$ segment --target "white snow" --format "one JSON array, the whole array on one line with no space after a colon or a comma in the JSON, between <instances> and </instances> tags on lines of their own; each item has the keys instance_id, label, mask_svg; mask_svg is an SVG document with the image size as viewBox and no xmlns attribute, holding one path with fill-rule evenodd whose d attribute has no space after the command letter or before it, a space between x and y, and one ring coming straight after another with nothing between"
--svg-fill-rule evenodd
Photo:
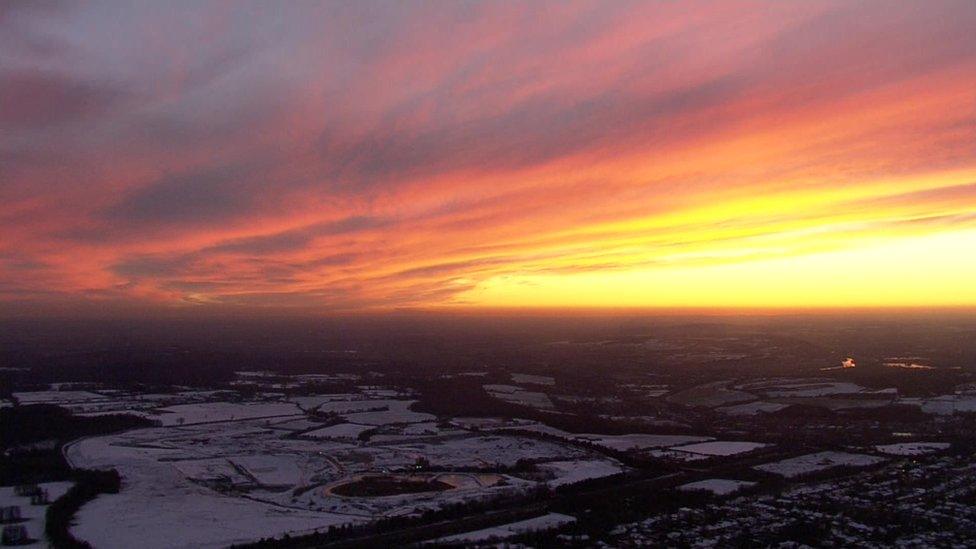
<instances>
[{"instance_id":1,"label":"white snow","mask_svg":"<svg viewBox=\"0 0 976 549\"><path fill-rule=\"evenodd\" d=\"M25 522L15 523L24 525L30 539L36 542L24 546L37 546L43 544L46 538L44 532L46 505L31 505L29 496L16 496L13 486L2 486L0 490L0 507L11 506L18 506ZM71 486L72 482L50 482L37 485L48 492L49 501L53 502L64 494Z\"/></svg>"},{"instance_id":2,"label":"white snow","mask_svg":"<svg viewBox=\"0 0 976 549\"><path fill-rule=\"evenodd\" d=\"M286 416L299 416L303 414L293 403L281 402L240 403L220 402L209 402L171 406L160 409L162 413L155 418L161 421L164 426L187 425L210 422Z\"/></svg>"},{"instance_id":3,"label":"white snow","mask_svg":"<svg viewBox=\"0 0 976 549\"><path fill-rule=\"evenodd\" d=\"M425 435L435 435L441 432L436 422L424 422L420 423L416 423L408 425L401 429L401 433L404 435L412 435L416 436Z\"/></svg>"},{"instance_id":4,"label":"white snow","mask_svg":"<svg viewBox=\"0 0 976 549\"><path fill-rule=\"evenodd\" d=\"M99 394L86 391L67 391L46 391L24 392L15 392L12 395L17 402L23 405L42 403L61 404L66 403L108 400L108 398Z\"/></svg>"},{"instance_id":5,"label":"white snow","mask_svg":"<svg viewBox=\"0 0 976 549\"><path fill-rule=\"evenodd\" d=\"M337 401L325 402L318 406L318 411L335 413L344 417L348 422L375 425L382 425L400 423L413 423L428 422L436 419L434 415L408 410L417 400L385 399L369 399L371 400Z\"/></svg>"},{"instance_id":6,"label":"white snow","mask_svg":"<svg viewBox=\"0 0 976 549\"><path fill-rule=\"evenodd\" d=\"M703 442L713 440L711 437L676 435L637 434L617 435L606 435L582 434L573 436L579 440L585 440L604 447L619 451L641 450L651 448L669 447L698 442Z\"/></svg>"},{"instance_id":7,"label":"white snow","mask_svg":"<svg viewBox=\"0 0 976 549\"><path fill-rule=\"evenodd\" d=\"M359 423L377 426L384 425L406 423L422 423L429 422L437 418L430 414L412 411L407 408L415 401L390 401L389 410L383 411L362 412L351 414L342 414L347 421L354 423Z\"/></svg>"},{"instance_id":8,"label":"white snow","mask_svg":"<svg viewBox=\"0 0 976 549\"><path fill-rule=\"evenodd\" d=\"M670 395L667 400L690 406L711 407L725 406L745 402L756 400L756 396L750 393L727 388L729 381L719 381L693 387Z\"/></svg>"},{"instance_id":9,"label":"white snow","mask_svg":"<svg viewBox=\"0 0 976 549\"><path fill-rule=\"evenodd\" d=\"M209 458L207 459L193 459L174 461L171 465L189 479L201 482L213 482L222 481L234 485L246 485L252 481L236 469L227 458Z\"/></svg>"},{"instance_id":10,"label":"white snow","mask_svg":"<svg viewBox=\"0 0 976 549\"><path fill-rule=\"evenodd\" d=\"M707 491L717 495L728 495L736 492L742 489L754 486L755 482L725 479L713 478L700 481L688 483L680 486L676 489L683 491Z\"/></svg>"},{"instance_id":11,"label":"white snow","mask_svg":"<svg viewBox=\"0 0 976 549\"><path fill-rule=\"evenodd\" d=\"M788 478L792 478L841 466L862 467L873 465L883 462L884 458L867 455L833 451L826 451L787 459L776 462L759 465L753 468L762 471L772 473Z\"/></svg>"},{"instance_id":12,"label":"white snow","mask_svg":"<svg viewBox=\"0 0 976 549\"><path fill-rule=\"evenodd\" d=\"M578 449L557 443L532 438L515 436L482 435L451 439L446 441L427 441L384 446L404 453L408 457L425 457L433 466L462 467L490 467L514 465L519 459L535 459L564 460L593 455Z\"/></svg>"},{"instance_id":13,"label":"white snow","mask_svg":"<svg viewBox=\"0 0 976 549\"><path fill-rule=\"evenodd\" d=\"M434 541L438 543L470 543L481 542L494 539L506 539L529 532L550 530L570 524L576 521L575 517L557 513L550 513L542 516L498 526L440 538Z\"/></svg>"},{"instance_id":14,"label":"white snow","mask_svg":"<svg viewBox=\"0 0 976 549\"><path fill-rule=\"evenodd\" d=\"M158 548L221 547L290 532L296 534L363 519L351 516L281 507L243 498L226 496L191 482L175 467L156 458L174 451L153 447L116 446L133 435L125 434L115 436L84 439L68 447L67 452L70 462L76 466L96 468L116 467L125 479L120 494L102 495L82 507L76 516L76 525L71 528L75 536L97 547L137 547L149 549ZM152 434L174 431L170 429L142 429L146 440L156 440L159 436ZM260 464L251 463L258 469Z\"/></svg>"},{"instance_id":15,"label":"white snow","mask_svg":"<svg viewBox=\"0 0 976 549\"><path fill-rule=\"evenodd\" d=\"M783 409L789 406L788 404L762 401L753 402L717 408L717 411L732 415L756 415L760 413L772 413Z\"/></svg>"},{"instance_id":16,"label":"white snow","mask_svg":"<svg viewBox=\"0 0 976 549\"><path fill-rule=\"evenodd\" d=\"M73 415L84 417L95 417L113 415L128 415L137 416L152 420L156 420L159 419L159 415L144 411L138 410L126 410L111 410L95 412L81 412L83 413L73 412Z\"/></svg>"},{"instance_id":17,"label":"white snow","mask_svg":"<svg viewBox=\"0 0 976 549\"><path fill-rule=\"evenodd\" d=\"M875 446L876 450L884 454L898 456L915 456L933 453L945 450L950 447L950 443L938 442L908 442L904 443L899 443Z\"/></svg>"},{"instance_id":18,"label":"white snow","mask_svg":"<svg viewBox=\"0 0 976 549\"><path fill-rule=\"evenodd\" d=\"M527 423L529 424L515 425L505 425L498 428L502 428L529 431L547 434L567 439L573 439L578 436L563 430L539 423ZM592 435L596 437L600 435Z\"/></svg>"},{"instance_id":19,"label":"white snow","mask_svg":"<svg viewBox=\"0 0 976 549\"><path fill-rule=\"evenodd\" d=\"M775 390L767 390L767 394L771 397L811 397L846 394L855 394L863 392L865 387L849 382L834 382L787 383L779 384L775 386Z\"/></svg>"},{"instance_id":20,"label":"white snow","mask_svg":"<svg viewBox=\"0 0 976 549\"><path fill-rule=\"evenodd\" d=\"M702 461L710 458L710 456L685 452L680 452L669 449L651 449L646 452L647 455L671 461L688 462Z\"/></svg>"},{"instance_id":21,"label":"white snow","mask_svg":"<svg viewBox=\"0 0 976 549\"><path fill-rule=\"evenodd\" d=\"M585 480L610 476L623 472L624 468L618 462L607 460L595 459L593 460L577 460L557 461L541 464L537 468L555 473L556 478L548 482L549 487L556 487L571 484Z\"/></svg>"},{"instance_id":22,"label":"white snow","mask_svg":"<svg viewBox=\"0 0 976 549\"><path fill-rule=\"evenodd\" d=\"M347 423L340 424L327 427L304 433L300 436L308 438L320 438L355 439L363 432L373 428L373 426L367 425Z\"/></svg>"},{"instance_id":23,"label":"white snow","mask_svg":"<svg viewBox=\"0 0 976 549\"><path fill-rule=\"evenodd\" d=\"M298 396L290 397L288 400L295 403L301 408L305 410L312 410L317 408L324 403L333 402L346 402L362 398L355 394L320 394L322 395Z\"/></svg>"},{"instance_id":24,"label":"white snow","mask_svg":"<svg viewBox=\"0 0 976 549\"><path fill-rule=\"evenodd\" d=\"M548 376L535 375L527 374L513 373L511 376L512 381L516 383L527 384L533 384L549 386L555 385L555 378Z\"/></svg>"},{"instance_id":25,"label":"white snow","mask_svg":"<svg viewBox=\"0 0 976 549\"><path fill-rule=\"evenodd\" d=\"M269 425L270 428L292 431L302 431L314 429L317 427L321 427L325 424L320 421L314 421L305 417L294 419L288 419L272 420Z\"/></svg>"},{"instance_id":26,"label":"white snow","mask_svg":"<svg viewBox=\"0 0 976 549\"><path fill-rule=\"evenodd\" d=\"M767 444L753 442L735 441L713 441L681 446L672 447L671 450L711 456L730 456L750 452L767 446Z\"/></svg>"},{"instance_id":27,"label":"white snow","mask_svg":"<svg viewBox=\"0 0 976 549\"><path fill-rule=\"evenodd\" d=\"M492 396L500 400L514 404L545 410L554 409L555 407L548 395L540 392L525 391L518 387L507 385L484 385L484 389Z\"/></svg>"},{"instance_id":28,"label":"white snow","mask_svg":"<svg viewBox=\"0 0 976 549\"><path fill-rule=\"evenodd\" d=\"M291 455L254 455L229 458L233 463L247 472L263 486L281 486L288 487L302 484L304 473L298 462L297 456Z\"/></svg>"},{"instance_id":29,"label":"white snow","mask_svg":"<svg viewBox=\"0 0 976 549\"><path fill-rule=\"evenodd\" d=\"M511 385L495 384L487 384L483 385L483 389L490 393L514 393L522 390L520 387Z\"/></svg>"},{"instance_id":30,"label":"white snow","mask_svg":"<svg viewBox=\"0 0 976 549\"><path fill-rule=\"evenodd\" d=\"M921 410L925 413L939 415L952 415L956 413L971 412L976 412L976 396L972 395L943 395L922 401L921 406Z\"/></svg>"}]
</instances>

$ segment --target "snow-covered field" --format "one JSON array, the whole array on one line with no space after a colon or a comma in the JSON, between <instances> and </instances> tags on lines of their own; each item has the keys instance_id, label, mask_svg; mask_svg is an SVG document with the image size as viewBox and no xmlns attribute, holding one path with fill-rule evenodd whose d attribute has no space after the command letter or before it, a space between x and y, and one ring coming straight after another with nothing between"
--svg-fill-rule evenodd
<instances>
[{"instance_id":1,"label":"snow-covered field","mask_svg":"<svg viewBox=\"0 0 976 549\"><path fill-rule=\"evenodd\" d=\"M513 436L485 435L461 437L441 442L420 442L413 444L397 444L388 447L412 456L427 458L433 466L495 467L500 466L511 466L521 459L554 459L581 458L589 455L585 451L553 442L538 440L533 438Z\"/></svg>"},{"instance_id":2,"label":"snow-covered field","mask_svg":"<svg viewBox=\"0 0 976 549\"><path fill-rule=\"evenodd\" d=\"M538 465L539 469L551 472L557 476L547 484L554 488L559 486L571 484L585 480L615 475L624 471L624 467L615 461L606 459L594 459L588 460L554 461Z\"/></svg>"},{"instance_id":3,"label":"snow-covered field","mask_svg":"<svg viewBox=\"0 0 976 549\"><path fill-rule=\"evenodd\" d=\"M706 491L716 495L728 495L736 492L742 489L754 486L755 482L725 479L713 478L700 481L688 483L680 486L676 489L684 491Z\"/></svg>"},{"instance_id":4,"label":"snow-covered field","mask_svg":"<svg viewBox=\"0 0 976 549\"><path fill-rule=\"evenodd\" d=\"M345 419L352 423L358 423L372 425L381 425L403 423L418 423L429 422L436 419L434 415L418 412L414 412L407 408L416 401L404 400L388 400L386 405L390 409L383 411L370 411L348 414L342 414Z\"/></svg>"},{"instance_id":5,"label":"snow-covered field","mask_svg":"<svg viewBox=\"0 0 976 549\"><path fill-rule=\"evenodd\" d=\"M347 522L363 520L356 517L281 507L243 498L226 496L190 481L174 463L160 458L176 459L205 454L209 450L241 450L229 441L235 437L244 437L247 431L220 424L221 429L235 431L214 439L213 432L202 431L186 433L182 429L174 432L186 439L165 438L174 430L166 429L146 429L115 436L84 439L68 447L67 454L73 465L94 468L115 468L124 476L123 488L119 494L101 496L83 506L77 514L76 526L71 529L75 536L98 547L217 547L290 532L305 532ZM251 462L258 474L273 474L257 463ZM265 453L274 454L268 447Z\"/></svg>"},{"instance_id":6,"label":"snow-covered field","mask_svg":"<svg viewBox=\"0 0 976 549\"><path fill-rule=\"evenodd\" d=\"M670 461L683 462L690 462L703 461L711 458L710 456L685 452L680 452L665 448L659 448L646 451L647 456L655 457Z\"/></svg>"},{"instance_id":7,"label":"snow-covered field","mask_svg":"<svg viewBox=\"0 0 976 549\"><path fill-rule=\"evenodd\" d=\"M756 396L750 393L726 387L729 382L721 381L693 387L668 396L667 400L690 406L713 407L724 406L756 400Z\"/></svg>"},{"instance_id":8,"label":"snow-covered field","mask_svg":"<svg viewBox=\"0 0 976 549\"><path fill-rule=\"evenodd\" d=\"M41 403L60 404L95 401L104 400L108 400L108 397L95 393L87 391L75 391L68 390L64 391L49 391L17 392L12 394L15 400L22 405L37 404Z\"/></svg>"},{"instance_id":9,"label":"snow-covered field","mask_svg":"<svg viewBox=\"0 0 976 549\"><path fill-rule=\"evenodd\" d=\"M317 401L315 397L297 397L302 399L302 406L308 409L315 409L320 412L334 413L343 416L348 422L372 425L380 425L398 423L416 423L433 421L435 417L429 414L411 411L409 407L417 401L412 400L392 399L338 399L322 401Z\"/></svg>"},{"instance_id":10,"label":"snow-covered field","mask_svg":"<svg viewBox=\"0 0 976 549\"><path fill-rule=\"evenodd\" d=\"M301 416L303 412L292 403L282 402L235 403L227 402L209 402L171 406L160 409L161 414L155 418L161 421L164 426L187 425L201 423L259 418L281 417L286 416Z\"/></svg>"},{"instance_id":11,"label":"snow-covered field","mask_svg":"<svg viewBox=\"0 0 976 549\"><path fill-rule=\"evenodd\" d=\"M845 395L861 393L865 390L863 386L848 382L825 381L823 382L793 383L784 383L776 385L775 388L767 388L764 392L770 397L813 397L833 395Z\"/></svg>"},{"instance_id":12,"label":"snow-covered field","mask_svg":"<svg viewBox=\"0 0 976 549\"><path fill-rule=\"evenodd\" d=\"M543 385L548 386L555 386L555 379L549 376L533 375L529 374L511 373L511 378L514 383Z\"/></svg>"},{"instance_id":13,"label":"snow-covered field","mask_svg":"<svg viewBox=\"0 0 976 549\"><path fill-rule=\"evenodd\" d=\"M298 407L304 410L314 410L324 403L335 402L346 402L354 400L361 400L360 395L343 393L341 394L328 394L305 396L291 396L288 400L295 403Z\"/></svg>"},{"instance_id":14,"label":"snow-covered field","mask_svg":"<svg viewBox=\"0 0 976 549\"><path fill-rule=\"evenodd\" d=\"M762 401L753 402L717 408L716 410L720 412L735 416L754 415L761 413L772 413L783 409L789 406L788 404Z\"/></svg>"},{"instance_id":15,"label":"snow-covered field","mask_svg":"<svg viewBox=\"0 0 976 549\"><path fill-rule=\"evenodd\" d=\"M97 547L215 547L289 533L297 534L383 516L408 515L470 500L529 490L546 479L528 480L492 472L493 468L514 466L520 459L545 462L552 486L618 473L624 468L594 452L560 442L439 427L432 415L408 410L413 401L389 398L369 399L353 395L327 395L296 400L265 400L250 402L197 402L173 404L169 399L150 400L150 405L171 404L157 412L165 426L79 440L65 450L70 463L78 467L116 468L125 479L120 494L104 495L81 507L73 533ZM453 488L447 490L379 497L333 495L331 488L367 474L414 474L420 457L436 468L477 468L485 473L440 473ZM298 405L338 414L348 421L328 427L311 420ZM375 441L357 441L360 432L379 428Z\"/></svg>"},{"instance_id":16,"label":"snow-covered field","mask_svg":"<svg viewBox=\"0 0 976 549\"><path fill-rule=\"evenodd\" d=\"M304 417L300 417L295 419L284 418L280 419L274 419L267 423L270 428L279 429L287 431L302 431L311 430L324 425L323 421L315 421Z\"/></svg>"},{"instance_id":17,"label":"snow-covered field","mask_svg":"<svg viewBox=\"0 0 976 549\"><path fill-rule=\"evenodd\" d=\"M899 403L919 405L922 412L937 415L952 415L958 413L969 413L976 412L976 395L944 395L927 399L901 399Z\"/></svg>"},{"instance_id":18,"label":"snow-covered field","mask_svg":"<svg viewBox=\"0 0 976 549\"><path fill-rule=\"evenodd\" d=\"M250 484L252 480L235 468L229 459L221 457L222 458L190 459L175 461L171 465L189 479L199 482L225 482L234 486L240 486Z\"/></svg>"},{"instance_id":19,"label":"snow-covered field","mask_svg":"<svg viewBox=\"0 0 976 549\"><path fill-rule=\"evenodd\" d=\"M908 442L906 443L899 443L875 446L876 451L884 454L896 456L916 456L939 452L949 448L951 444L942 442Z\"/></svg>"},{"instance_id":20,"label":"snow-covered field","mask_svg":"<svg viewBox=\"0 0 976 549\"><path fill-rule=\"evenodd\" d=\"M420 423L414 423L403 427L400 431L402 435L421 436L438 434L442 432L435 422L422 422Z\"/></svg>"},{"instance_id":21,"label":"snow-covered field","mask_svg":"<svg viewBox=\"0 0 976 549\"><path fill-rule=\"evenodd\" d=\"M578 436L572 433L540 423L531 422L533 423L527 423L511 425L503 425L495 428L502 429L511 429L522 430L546 434L567 439L573 439ZM486 426L481 429L487 430Z\"/></svg>"},{"instance_id":22,"label":"snow-covered field","mask_svg":"<svg viewBox=\"0 0 976 549\"><path fill-rule=\"evenodd\" d=\"M674 447L670 450L710 456L730 456L750 452L767 446L766 444L753 442L735 441L713 441Z\"/></svg>"},{"instance_id":23,"label":"snow-covered field","mask_svg":"<svg viewBox=\"0 0 976 549\"><path fill-rule=\"evenodd\" d=\"M690 443L710 441L711 437L675 435L634 434L620 435L607 435L581 434L573 437L580 440L585 440L613 450L620 451L642 450L652 448L671 447Z\"/></svg>"},{"instance_id":24,"label":"snow-covered field","mask_svg":"<svg viewBox=\"0 0 976 549\"><path fill-rule=\"evenodd\" d=\"M221 399L221 394L228 395L227 391L183 391L171 393L152 393L146 394L104 390L99 393L80 391L46 391L44 395L68 394L67 400L55 400L46 402L59 405L75 414L89 417L94 416L124 413L154 419L160 419L159 408L167 406L186 405ZM49 398L37 393L31 393L33 399ZM95 394L96 398L90 396Z\"/></svg>"},{"instance_id":25,"label":"snow-covered field","mask_svg":"<svg viewBox=\"0 0 976 549\"><path fill-rule=\"evenodd\" d=\"M550 530L570 524L576 521L575 517L557 513L551 513L542 516L498 526L440 538L434 541L438 543L473 543L494 540L502 540L529 532Z\"/></svg>"},{"instance_id":26,"label":"snow-covered field","mask_svg":"<svg viewBox=\"0 0 976 549\"><path fill-rule=\"evenodd\" d=\"M713 441L712 437L685 435L636 434L612 435L590 434L591 433L576 434L535 422L513 425L502 425L494 423L478 424L482 430L505 428L510 429L530 431L554 436L570 441L585 442L604 447L608 449L622 452L674 447L702 442Z\"/></svg>"},{"instance_id":27,"label":"snow-covered field","mask_svg":"<svg viewBox=\"0 0 976 549\"><path fill-rule=\"evenodd\" d=\"M290 487L303 485L308 473L304 466L306 460L293 454L283 455L253 455L236 457L229 459L235 466L256 480L260 485L268 487Z\"/></svg>"},{"instance_id":28,"label":"snow-covered field","mask_svg":"<svg viewBox=\"0 0 976 549\"><path fill-rule=\"evenodd\" d=\"M0 507L13 506L19 507L24 522L17 523L24 525L30 539L35 540L34 542L23 546L47 546L44 532L46 505L30 505L30 497L16 495L13 486L2 486L0 490ZM62 496L71 486L72 482L50 482L37 485L42 489L47 490L49 498L52 502Z\"/></svg>"},{"instance_id":29,"label":"snow-covered field","mask_svg":"<svg viewBox=\"0 0 976 549\"><path fill-rule=\"evenodd\" d=\"M884 458L867 455L833 451L825 451L787 459L781 461L759 465L754 467L758 470L775 474L788 478L792 478L841 466L860 467L870 466L883 462Z\"/></svg>"},{"instance_id":30,"label":"snow-covered field","mask_svg":"<svg viewBox=\"0 0 976 549\"><path fill-rule=\"evenodd\" d=\"M374 426L348 423L343 423L336 425L330 426L304 433L300 436L308 438L326 438L348 439L350 440L355 439L363 432L372 428Z\"/></svg>"},{"instance_id":31,"label":"snow-covered field","mask_svg":"<svg viewBox=\"0 0 976 549\"><path fill-rule=\"evenodd\" d=\"M546 393L526 391L518 387L509 385L499 385L485 385L484 388L490 395L500 400L514 404L545 410L556 408Z\"/></svg>"}]
</instances>

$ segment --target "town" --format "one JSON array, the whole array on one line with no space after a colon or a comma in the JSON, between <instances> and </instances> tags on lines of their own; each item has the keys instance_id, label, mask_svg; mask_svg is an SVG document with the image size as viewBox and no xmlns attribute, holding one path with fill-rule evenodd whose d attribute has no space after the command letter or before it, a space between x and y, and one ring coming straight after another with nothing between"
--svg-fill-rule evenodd
<instances>
[{"instance_id":1,"label":"town","mask_svg":"<svg viewBox=\"0 0 976 549\"><path fill-rule=\"evenodd\" d=\"M967 544L974 532L976 389L970 372L918 357L908 364L885 356L862 360L840 355L791 375L728 375L729 365L755 360L778 345L767 338L697 336L694 341L665 335L640 341L640 354L703 365L693 372L669 362L659 367L608 369L597 383L589 370L494 367L405 371L347 353L342 366L319 374L240 369L206 386L64 380L39 387L25 371L6 371L13 386L2 402L4 429L3 543L14 544L60 540L100 547L149 546L347 547L398 544L473 546L500 543L566 547L774 545L784 543L874 547ZM563 356L570 347L584 355L592 343L558 341L546 345L551 356ZM636 345L631 339L600 344L607 357Z\"/></svg>"}]
</instances>

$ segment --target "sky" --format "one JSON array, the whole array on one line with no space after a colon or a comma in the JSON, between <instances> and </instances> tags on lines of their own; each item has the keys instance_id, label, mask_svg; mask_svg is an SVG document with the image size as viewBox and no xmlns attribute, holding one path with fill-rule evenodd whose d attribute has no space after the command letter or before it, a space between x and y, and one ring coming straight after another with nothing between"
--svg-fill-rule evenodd
<instances>
[{"instance_id":1,"label":"sky","mask_svg":"<svg viewBox=\"0 0 976 549\"><path fill-rule=\"evenodd\" d=\"M0 309L13 314L61 314L72 311L189 310L352 312L406 309L589 308L719 308L976 307L976 1L918 2L367 2L81 2L17 1L0 3Z\"/></svg>"}]
</instances>

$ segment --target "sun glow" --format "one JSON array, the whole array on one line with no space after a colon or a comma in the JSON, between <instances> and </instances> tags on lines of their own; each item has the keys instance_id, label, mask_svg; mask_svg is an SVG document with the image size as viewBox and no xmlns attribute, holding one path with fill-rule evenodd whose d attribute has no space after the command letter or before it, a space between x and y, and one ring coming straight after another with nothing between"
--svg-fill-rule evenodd
<instances>
[{"instance_id":1,"label":"sun glow","mask_svg":"<svg viewBox=\"0 0 976 549\"><path fill-rule=\"evenodd\" d=\"M481 3L474 18L463 4L374 10L357 3L253 7L255 16L231 25L189 27L142 6L121 6L112 18L128 22L106 33L104 18L65 11L70 26L25 9L0 16L0 34L36 33L30 44L51 40L57 48L17 48L0 41L0 55L13 61L0 75L0 312L41 312L64 308L299 309L316 313L456 307L821 307L976 306L973 232L976 228L976 11L971 3L899 4L884 8L862 3L715 5L542 3ZM213 22L204 4L185 8L186 18ZM157 28L160 41L146 44L139 29ZM261 17L284 22L267 28ZM368 19L370 33L355 31Z\"/></svg>"}]
</instances>

